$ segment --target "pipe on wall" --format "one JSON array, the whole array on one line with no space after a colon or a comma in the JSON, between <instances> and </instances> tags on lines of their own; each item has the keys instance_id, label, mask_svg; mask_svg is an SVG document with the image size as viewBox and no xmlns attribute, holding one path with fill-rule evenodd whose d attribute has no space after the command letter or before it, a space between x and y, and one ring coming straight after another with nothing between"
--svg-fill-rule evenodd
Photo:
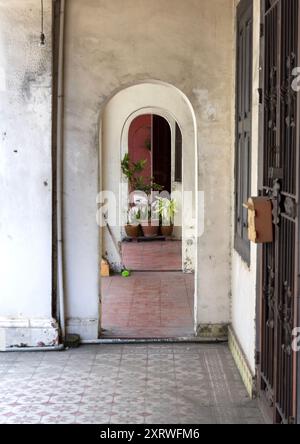
<instances>
[{"instance_id":1,"label":"pipe on wall","mask_svg":"<svg viewBox=\"0 0 300 444\"><path fill-rule=\"evenodd\" d=\"M224 337L216 338L202 337L190 336L192 337L166 338L151 338L147 339L133 338L106 338L91 340L81 340L80 343L82 345L113 345L117 344L121 345L144 344L217 344L228 343L228 338Z\"/></svg>"},{"instance_id":2,"label":"pipe on wall","mask_svg":"<svg viewBox=\"0 0 300 444\"><path fill-rule=\"evenodd\" d=\"M57 351L61 351L65 350L65 347L62 343L61 345L45 347L8 347L4 350L5 354L7 352L45 352L45 351L50 352ZM0 354L2 352L1 350Z\"/></svg>"},{"instance_id":3,"label":"pipe on wall","mask_svg":"<svg viewBox=\"0 0 300 444\"><path fill-rule=\"evenodd\" d=\"M66 4L65 0L60 0L60 17L59 32L58 55L58 76L57 99L57 181L56 185L57 203L57 284L59 311L59 319L62 341L64 341L66 336L65 317L65 303L64 280L64 267L63 244L63 144L64 140L63 136L64 106L64 41L65 19L65 8Z\"/></svg>"}]
</instances>

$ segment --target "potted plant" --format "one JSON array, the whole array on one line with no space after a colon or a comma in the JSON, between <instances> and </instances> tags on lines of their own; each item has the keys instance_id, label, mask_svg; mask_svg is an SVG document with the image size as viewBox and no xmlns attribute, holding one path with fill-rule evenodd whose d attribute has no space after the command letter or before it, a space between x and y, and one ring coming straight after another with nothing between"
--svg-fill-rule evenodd
<instances>
[{"instance_id":1,"label":"potted plant","mask_svg":"<svg viewBox=\"0 0 300 444\"><path fill-rule=\"evenodd\" d=\"M148 238L151 237L155 237L158 235L159 227L159 220L158 215L156 209L156 205L152 204L148 204L141 212L141 214L143 222L141 224L144 236Z\"/></svg>"},{"instance_id":2,"label":"potted plant","mask_svg":"<svg viewBox=\"0 0 300 444\"><path fill-rule=\"evenodd\" d=\"M155 204L157 209L157 212L160 218L161 224L161 232L163 236L169 237L172 235L174 226L174 220L177 209L176 203L175 199L170 199L161 197L157 197Z\"/></svg>"},{"instance_id":3,"label":"potted plant","mask_svg":"<svg viewBox=\"0 0 300 444\"><path fill-rule=\"evenodd\" d=\"M153 192L161 191L163 187L156 183L152 177L145 177L141 174L145 168L147 161L145 160L140 160L137 162L132 162L128 154L126 154L121 162L121 166L122 172L127 179L131 190L131 192L140 191L146 194L149 201L145 204L141 204L136 207L138 210L129 210L128 217L128 222L125 228L126 234L130 237L135 237L136 229L131 228L136 224L139 231L139 225L143 220L142 229L145 237L150 237L157 236L159 228L158 218L159 219L158 214L155 214L156 209L155 205L151 204L151 197ZM132 217L136 220L132 223ZM138 215L138 221L135 219Z\"/></svg>"},{"instance_id":4,"label":"potted plant","mask_svg":"<svg viewBox=\"0 0 300 444\"><path fill-rule=\"evenodd\" d=\"M144 169L146 165L147 161L148 160L140 160L136 163L131 161L128 153L127 152L124 156L123 160L121 162L121 166L122 172L127 179L129 184L132 191L137 190L136 184L139 179L139 175Z\"/></svg>"},{"instance_id":5,"label":"potted plant","mask_svg":"<svg viewBox=\"0 0 300 444\"><path fill-rule=\"evenodd\" d=\"M141 215L140 210L138 207L134 206L128 210L127 217L127 223L125 226L125 231L127 236L131 238L136 238L139 236L140 228L140 219Z\"/></svg>"}]
</instances>

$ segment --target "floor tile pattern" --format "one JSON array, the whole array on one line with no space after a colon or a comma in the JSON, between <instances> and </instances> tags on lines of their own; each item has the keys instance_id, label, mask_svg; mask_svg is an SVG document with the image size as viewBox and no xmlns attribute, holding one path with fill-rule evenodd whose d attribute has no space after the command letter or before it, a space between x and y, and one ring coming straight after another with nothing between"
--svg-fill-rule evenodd
<instances>
[{"instance_id":1,"label":"floor tile pattern","mask_svg":"<svg viewBox=\"0 0 300 444\"><path fill-rule=\"evenodd\" d=\"M102 324L104 337L133 338L172 338L189 336L193 335L194 276L180 272L134 272L130 278L124 278L118 275L107 278L102 278Z\"/></svg>"},{"instance_id":2,"label":"floor tile pattern","mask_svg":"<svg viewBox=\"0 0 300 444\"><path fill-rule=\"evenodd\" d=\"M0 353L0 424L39 424L65 424L74 423L119 424L154 424L216 424L220 423L247 424L261 424L263 420L256 402L249 399L234 363L226 345L173 344L157 345L105 345L83 346L77 349L59 352L9 353Z\"/></svg>"}]
</instances>

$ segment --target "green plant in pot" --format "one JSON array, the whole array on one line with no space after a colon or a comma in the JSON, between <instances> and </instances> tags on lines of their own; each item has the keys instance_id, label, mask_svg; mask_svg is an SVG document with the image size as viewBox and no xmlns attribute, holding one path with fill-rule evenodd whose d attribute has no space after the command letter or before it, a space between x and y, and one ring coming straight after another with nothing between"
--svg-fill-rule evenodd
<instances>
[{"instance_id":1,"label":"green plant in pot","mask_svg":"<svg viewBox=\"0 0 300 444\"><path fill-rule=\"evenodd\" d=\"M132 162L129 155L126 153L121 163L122 172L127 179L130 187L130 192L139 191L144 192L148 199L148 203L137 206L132 208L139 208L139 213L137 213L140 219L138 223L141 223L143 232L145 237L152 237L157 236L159 228L159 224L158 220L159 218L158 214L155 214L156 206L151 203L151 196L153 192L158 192L163 190L163 187L156 183L155 182L153 177L145 177L141 174L145 168L147 161L145 160L140 160L137 162ZM129 219L125 229L126 233L134 234L134 230L130 227L137 224L132 224ZM131 235L130 237L135 237Z\"/></svg>"},{"instance_id":2,"label":"green plant in pot","mask_svg":"<svg viewBox=\"0 0 300 444\"><path fill-rule=\"evenodd\" d=\"M141 224L144 236L149 238L150 237L155 237L158 235L159 227L159 218L158 214L156 210L156 205L152 204L149 203L149 205L145 206L141 212L142 219L142 223Z\"/></svg>"},{"instance_id":3,"label":"green plant in pot","mask_svg":"<svg viewBox=\"0 0 300 444\"><path fill-rule=\"evenodd\" d=\"M130 158L128 153L127 152L124 156L123 160L121 162L121 166L122 172L127 179L132 191L137 190L137 181L139 180L139 176L138 176L144 169L146 165L147 161L148 160L140 160L137 162L132 162Z\"/></svg>"},{"instance_id":4,"label":"green plant in pot","mask_svg":"<svg viewBox=\"0 0 300 444\"><path fill-rule=\"evenodd\" d=\"M126 153L122 161L121 162L121 166L122 172L127 179L131 189L131 191L141 191L148 195L150 195L152 191L162 191L163 187L156 183L155 182L153 177L144 177L142 174L147 164L147 160L140 160L136 162L131 161L129 154Z\"/></svg>"},{"instance_id":5,"label":"green plant in pot","mask_svg":"<svg viewBox=\"0 0 300 444\"><path fill-rule=\"evenodd\" d=\"M125 231L127 236L131 238L136 238L139 236L140 232L141 212L139 208L135 206L133 206L128 210L127 215L127 223L125 226Z\"/></svg>"},{"instance_id":6,"label":"green plant in pot","mask_svg":"<svg viewBox=\"0 0 300 444\"><path fill-rule=\"evenodd\" d=\"M136 178L135 185L135 190L141 191L145 193L149 197L153 191L158 191L158 192L163 190L162 186L154 182L154 178L149 177L147 178L147 182L145 182L145 178L143 176L139 176L141 177Z\"/></svg>"},{"instance_id":7,"label":"green plant in pot","mask_svg":"<svg viewBox=\"0 0 300 444\"><path fill-rule=\"evenodd\" d=\"M158 215L159 215L161 223L161 232L163 236L169 237L172 235L174 227L174 219L177 212L177 205L175 199L170 199L162 197L158 197L155 203Z\"/></svg>"}]
</instances>

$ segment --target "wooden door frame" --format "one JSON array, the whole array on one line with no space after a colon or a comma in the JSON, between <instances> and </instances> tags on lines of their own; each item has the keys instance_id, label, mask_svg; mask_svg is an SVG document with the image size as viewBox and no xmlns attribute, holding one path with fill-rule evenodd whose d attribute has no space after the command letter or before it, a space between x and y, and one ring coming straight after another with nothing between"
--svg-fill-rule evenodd
<instances>
[{"instance_id":1,"label":"wooden door frame","mask_svg":"<svg viewBox=\"0 0 300 444\"><path fill-rule=\"evenodd\" d=\"M234 249L239 254L249 267L251 262L251 245L249 240L244 237L245 228L239 227L238 216L241 204L244 200L242 195L245 190L245 183L240 178L243 173L241 166L241 150L239 144L240 135L245 129L245 92L242 86L246 86L247 82L243 85L243 80L240 81L240 75L239 66L241 62L240 57L240 50L242 50L242 60L246 55L245 44L241 49L240 40L240 31L241 23L245 23L245 16L251 8L251 30L252 38L249 64L252 66L249 71L253 74L253 21L254 7L253 0L241 0L236 9L236 55L235 80L236 84L235 113L235 148L234 171L234 208L235 212L234 223ZM249 161L247 165L247 171L249 183L247 187L249 192L251 192L252 155L252 142L253 97L252 95L253 89L253 75L250 79L251 85L249 88L249 115L250 127L248 132L250 136L249 153ZM240 121L240 114L243 114L243 119ZM239 130L242 123L243 131ZM241 77L245 77L245 72L243 72ZM239 221L242 226L243 220ZM243 192L240 189L242 184ZM242 105L240 105L239 101L242 101ZM243 219L243 214L239 215ZM237 232L241 229L242 233Z\"/></svg>"},{"instance_id":2,"label":"wooden door frame","mask_svg":"<svg viewBox=\"0 0 300 444\"><path fill-rule=\"evenodd\" d=\"M172 191L172 138L175 138L175 134L172 134L172 128L169 121L164 117L160 115L156 114L152 114L152 125L151 130L152 136L152 176L155 182L161 184L161 181L157 179L157 165L163 165L163 168L159 168L163 170L163 174L167 173L168 179L168 190L165 186L163 190L168 191L171 195ZM162 125L165 125L163 131L168 131L168 163L167 165L159 160L160 154L160 147L163 146L163 151L166 150L166 136L164 133L163 142L161 143L161 129Z\"/></svg>"}]
</instances>

